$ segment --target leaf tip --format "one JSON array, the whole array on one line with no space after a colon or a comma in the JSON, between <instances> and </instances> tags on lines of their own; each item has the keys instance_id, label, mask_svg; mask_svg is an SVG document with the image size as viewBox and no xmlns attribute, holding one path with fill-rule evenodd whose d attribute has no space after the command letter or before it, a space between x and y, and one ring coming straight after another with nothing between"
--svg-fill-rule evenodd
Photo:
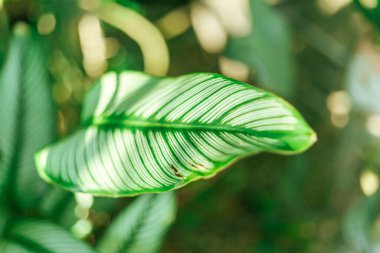
<instances>
[{"instance_id":1,"label":"leaf tip","mask_svg":"<svg viewBox=\"0 0 380 253\"><path fill-rule=\"evenodd\" d=\"M318 138L317 134L316 133L313 129L309 127L307 132L305 133L303 137L300 137L300 141L298 151L297 153L301 153L307 150L317 142Z\"/></svg>"},{"instance_id":2,"label":"leaf tip","mask_svg":"<svg viewBox=\"0 0 380 253\"><path fill-rule=\"evenodd\" d=\"M41 178L47 182L52 182L52 181L48 175L46 173L46 167L48 154L48 150L47 149L43 149L35 154L34 158L36 167L39 175Z\"/></svg>"},{"instance_id":3,"label":"leaf tip","mask_svg":"<svg viewBox=\"0 0 380 253\"><path fill-rule=\"evenodd\" d=\"M313 144L317 142L318 138L316 132L309 126L305 123L301 128L298 128L298 130L287 136L282 138L282 140L285 144L284 149L279 152L281 154L299 154L308 150L311 146L312 148Z\"/></svg>"},{"instance_id":4,"label":"leaf tip","mask_svg":"<svg viewBox=\"0 0 380 253\"><path fill-rule=\"evenodd\" d=\"M318 136L315 131L311 130L312 133L310 138L311 140L311 145L312 145L318 141Z\"/></svg>"}]
</instances>

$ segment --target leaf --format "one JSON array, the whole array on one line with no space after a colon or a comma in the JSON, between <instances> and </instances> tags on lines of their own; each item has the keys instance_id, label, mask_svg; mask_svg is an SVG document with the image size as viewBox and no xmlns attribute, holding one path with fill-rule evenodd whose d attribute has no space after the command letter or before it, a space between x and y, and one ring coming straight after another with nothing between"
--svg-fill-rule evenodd
<instances>
[{"instance_id":1,"label":"leaf","mask_svg":"<svg viewBox=\"0 0 380 253\"><path fill-rule=\"evenodd\" d=\"M0 206L0 238L4 237L3 236L3 234L6 230L8 223L9 219L10 221L9 213L6 207L2 206Z\"/></svg>"},{"instance_id":2,"label":"leaf","mask_svg":"<svg viewBox=\"0 0 380 253\"><path fill-rule=\"evenodd\" d=\"M0 118L1 122L0 137L0 149L1 153L0 166L0 199L7 199L8 203L17 204L23 207L30 207L34 205L45 184L38 176L33 161L34 152L51 142L55 136L55 114L49 84L48 73L42 46L37 36L24 24L18 24L16 28L10 43L10 49L3 69L0 75Z\"/></svg>"},{"instance_id":3,"label":"leaf","mask_svg":"<svg viewBox=\"0 0 380 253\"><path fill-rule=\"evenodd\" d=\"M347 242L350 244L351 248L355 248L359 252L378 252L379 246L379 232L377 227L378 213L379 215L380 192L378 192L371 197L363 196L360 201L349 210L344 220L343 233Z\"/></svg>"},{"instance_id":4,"label":"leaf","mask_svg":"<svg viewBox=\"0 0 380 253\"><path fill-rule=\"evenodd\" d=\"M0 44L0 68L2 67L5 56L6 48L7 50L8 36L8 18L4 10L4 8L0 8L0 39L1 37Z\"/></svg>"},{"instance_id":5,"label":"leaf","mask_svg":"<svg viewBox=\"0 0 380 253\"><path fill-rule=\"evenodd\" d=\"M146 195L140 197L123 211L110 226L101 239L97 248L100 253L117 253L121 252L136 253L149 253L158 252L162 242L163 238L169 227L174 221L176 209L175 196L171 191L167 193Z\"/></svg>"},{"instance_id":6,"label":"leaf","mask_svg":"<svg viewBox=\"0 0 380 253\"><path fill-rule=\"evenodd\" d=\"M25 252L36 253L34 252L43 253L96 253L87 245L71 236L72 235L62 228L49 222L36 220L23 220L12 226L5 239L0 242L0 252L13 253Z\"/></svg>"},{"instance_id":7,"label":"leaf","mask_svg":"<svg viewBox=\"0 0 380 253\"><path fill-rule=\"evenodd\" d=\"M62 142L48 147L37 154L36 159L40 175L46 180L58 184L66 189L107 196L125 196L153 192L162 192L181 187L194 180L210 177L228 166L239 158L263 151L287 154L297 153L306 150L315 140L315 134L292 106L274 95L240 82L220 75L203 73L186 75L176 78L156 78L137 72L126 72L119 74L111 73L104 76L87 95L82 116L84 128Z\"/></svg>"},{"instance_id":8,"label":"leaf","mask_svg":"<svg viewBox=\"0 0 380 253\"><path fill-rule=\"evenodd\" d=\"M379 28L380 28L380 6L378 0L370 1L375 3L373 7L371 6L366 6L369 5L373 5L370 3L365 4L364 5L365 1L358 0L354 0L355 3L359 10L374 24Z\"/></svg>"},{"instance_id":9,"label":"leaf","mask_svg":"<svg viewBox=\"0 0 380 253\"><path fill-rule=\"evenodd\" d=\"M82 54L78 44L78 32L77 28L79 20L81 16L81 11L78 5L75 1L66 1L64 5L58 1L39 1L39 5L42 13L51 13L55 18L55 29L51 32L47 38L49 41L48 45L50 50L54 51L55 55L59 52L60 54L62 53L67 60L72 64L71 67L79 67L82 63ZM54 71L58 71L57 68L64 68L60 66L58 67L54 66ZM69 71L65 68L65 75ZM62 72L60 74L64 76Z\"/></svg>"},{"instance_id":10,"label":"leaf","mask_svg":"<svg viewBox=\"0 0 380 253\"><path fill-rule=\"evenodd\" d=\"M30 251L22 246L16 243L10 242L12 241L4 240L0 240L0 252L13 253L30 253L33 251Z\"/></svg>"},{"instance_id":11,"label":"leaf","mask_svg":"<svg viewBox=\"0 0 380 253\"><path fill-rule=\"evenodd\" d=\"M349 92L353 102L357 107L364 111L379 114L380 112L380 101L378 95L380 92L380 54L375 45L366 41L360 42L356 51L352 58L348 69L346 78Z\"/></svg>"},{"instance_id":12,"label":"leaf","mask_svg":"<svg viewBox=\"0 0 380 253\"><path fill-rule=\"evenodd\" d=\"M77 204L74 197L74 193L66 191L58 187L50 187L49 191L45 191L43 196L41 196L40 202L39 209L42 215L52 221L66 228L71 228L75 223L78 219L73 211Z\"/></svg>"},{"instance_id":13,"label":"leaf","mask_svg":"<svg viewBox=\"0 0 380 253\"><path fill-rule=\"evenodd\" d=\"M225 55L233 59L242 61L248 65L257 75L259 83L265 87L287 97L291 97L294 93L295 75L295 60L292 52L291 33L286 20L271 7L267 6L264 0L250 0L250 9L253 29L246 37L230 38L226 50Z\"/></svg>"},{"instance_id":14,"label":"leaf","mask_svg":"<svg viewBox=\"0 0 380 253\"><path fill-rule=\"evenodd\" d=\"M124 1L126 0L115 0L114 2L127 8L133 10L138 13L144 16L146 16L146 11L144 7L138 1L130 0Z\"/></svg>"}]
</instances>

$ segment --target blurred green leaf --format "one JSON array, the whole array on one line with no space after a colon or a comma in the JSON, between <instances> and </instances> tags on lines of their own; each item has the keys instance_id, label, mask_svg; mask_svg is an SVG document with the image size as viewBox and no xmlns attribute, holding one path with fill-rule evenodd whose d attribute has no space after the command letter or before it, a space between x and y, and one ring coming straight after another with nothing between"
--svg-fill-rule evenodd
<instances>
[{"instance_id":1,"label":"blurred green leaf","mask_svg":"<svg viewBox=\"0 0 380 253\"><path fill-rule=\"evenodd\" d=\"M0 138L0 149L2 153L0 163L0 199L7 200L10 206L33 207L45 185L38 177L33 161L33 155L38 149L52 141L55 137L55 113L49 87L49 80L42 46L37 36L24 24L19 24L15 28L8 55L1 74L0 85L0 117L1 121Z\"/></svg>"},{"instance_id":2,"label":"blurred green leaf","mask_svg":"<svg viewBox=\"0 0 380 253\"><path fill-rule=\"evenodd\" d=\"M8 19L4 10L0 7L0 50L0 67L2 67L3 61L4 63L6 53L8 38L9 29L8 26Z\"/></svg>"},{"instance_id":3,"label":"blurred green leaf","mask_svg":"<svg viewBox=\"0 0 380 253\"><path fill-rule=\"evenodd\" d=\"M158 252L168 228L173 222L175 218L176 208L175 194L172 191L167 193L146 195L139 197L122 212L110 226L100 241L98 247L99 252L104 253L116 253L120 252L137 253L151 253Z\"/></svg>"},{"instance_id":4,"label":"blurred green leaf","mask_svg":"<svg viewBox=\"0 0 380 253\"><path fill-rule=\"evenodd\" d=\"M3 238L3 234L6 229L8 221L9 221L9 215L8 211L5 206L0 206L0 238Z\"/></svg>"},{"instance_id":5,"label":"blurred green leaf","mask_svg":"<svg viewBox=\"0 0 380 253\"><path fill-rule=\"evenodd\" d=\"M39 253L45 252L54 253L96 253L88 245L76 239L68 232L62 228L46 221L30 220L24 220L15 223L8 232L5 239L0 240L0 252L9 253L17 253L21 252L34 253L38 252Z\"/></svg>"},{"instance_id":6,"label":"blurred green leaf","mask_svg":"<svg viewBox=\"0 0 380 253\"><path fill-rule=\"evenodd\" d=\"M225 55L233 59L239 60L247 64L257 76L259 82L264 87L273 91L283 96L290 97L294 96L295 84L295 61L292 50L292 42L290 29L285 19L271 7L266 4L264 0L250 0L250 10L252 18L252 30L250 34L244 37L232 38L229 41L225 53Z\"/></svg>"},{"instance_id":7,"label":"blurred green leaf","mask_svg":"<svg viewBox=\"0 0 380 253\"><path fill-rule=\"evenodd\" d=\"M352 58L347 73L347 83L349 92L355 105L362 110L369 112L374 112L380 114L380 99L379 101L380 87L379 83L380 81L380 54L375 45L367 41L364 41L360 43L356 52Z\"/></svg>"},{"instance_id":8,"label":"blurred green leaf","mask_svg":"<svg viewBox=\"0 0 380 253\"><path fill-rule=\"evenodd\" d=\"M380 195L378 191L378 193L370 197L365 196L354 206L351 209L347 214L344 225L344 234L348 242L358 250L358 252L368 253L373 252L377 252L374 246L379 245L379 241L378 236L380 231L377 231L377 235L373 236L375 222L379 215L380 207Z\"/></svg>"},{"instance_id":9,"label":"blurred green leaf","mask_svg":"<svg viewBox=\"0 0 380 253\"><path fill-rule=\"evenodd\" d=\"M36 158L40 174L44 179L71 190L107 196L125 196L153 192L162 192L181 187L192 181L212 176L232 163L239 158L263 151L286 154L298 153L308 148L315 140L315 134L295 109L286 102L272 94L232 79L220 75L204 73L186 75L176 78L156 78L137 72L125 72L120 74L110 73L97 82L87 96L82 116L85 128L58 144L49 147L39 152Z\"/></svg>"},{"instance_id":10,"label":"blurred green leaf","mask_svg":"<svg viewBox=\"0 0 380 253\"><path fill-rule=\"evenodd\" d=\"M374 24L379 28L380 28L380 4L378 0L368 1L358 0L354 0L355 3L359 10ZM371 2L374 2L373 7L368 5L369 2L372 5ZM367 2L367 4L364 3Z\"/></svg>"},{"instance_id":11,"label":"blurred green leaf","mask_svg":"<svg viewBox=\"0 0 380 253\"><path fill-rule=\"evenodd\" d=\"M145 16L146 12L142 5L137 1L131 0L115 0L113 1L123 6L133 10Z\"/></svg>"},{"instance_id":12,"label":"blurred green leaf","mask_svg":"<svg viewBox=\"0 0 380 253\"><path fill-rule=\"evenodd\" d=\"M69 60L73 67L81 68L82 60L82 54L80 46L78 31L78 24L82 13L76 1L71 0L67 1L63 0L52 1L48 0L40 0L40 7L44 14L48 13L54 15L55 25L53 32L44 37L48 42L50 53L63 52L64 56Z\"/></svg>"},{"instance_id":13,"label":"blurred green leaf","mask_svg":"<svg viewBox=\"0 0 380 253\"><path fill-rule=\"evenodd\" d=\"M76 204L73 192L69 192L57 187L53 187L45 191L41 198L40 203L40 210L42 214L50 220L61 225L66 228L70 228L77 220L73 209L75 208Z\"/></svg>"},{"instance_id":14,"label":"blurred green leaf","mask_svg":"<svg viewBox=\"0 0 380 253\"><path fill-rule=\"evenodd\" d=\"M0 240L0 250L2 250L2 252L11 253L31 253L31 251L19 244L8 240Z\"/></svg>"}]
</instances>

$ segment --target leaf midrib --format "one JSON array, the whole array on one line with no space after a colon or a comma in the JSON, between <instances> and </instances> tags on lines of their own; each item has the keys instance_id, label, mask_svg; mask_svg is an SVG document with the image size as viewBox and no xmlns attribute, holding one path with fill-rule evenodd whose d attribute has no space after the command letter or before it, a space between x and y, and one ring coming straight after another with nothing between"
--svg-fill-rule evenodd
<instances>
[{"instance_id":1,"label":"leaf midrib","mask_svg":"<svg viewBox=\"0 0 380 253\"><path fill-rule=\"evenodd\" d=\"M121 118L109 117L94 117L89 119L84 125L85 129L92 126L102 128L130 128L153 129L183 130L195 131L216 132L224 132L236 134L244 134L253 136L258 137L271 137L269 138L284 136L289 135L289 131L285 130L275 130L261 131L253 129L237 126L233 126L213 124L190 123L186 123L175 121L170 122L162 121L156 121L144 119L132 118ZM307 129L303 129L305 134L311 134ZM302 128L298 129L298 134L303 133Z\"/></svg>"}]
</instances>

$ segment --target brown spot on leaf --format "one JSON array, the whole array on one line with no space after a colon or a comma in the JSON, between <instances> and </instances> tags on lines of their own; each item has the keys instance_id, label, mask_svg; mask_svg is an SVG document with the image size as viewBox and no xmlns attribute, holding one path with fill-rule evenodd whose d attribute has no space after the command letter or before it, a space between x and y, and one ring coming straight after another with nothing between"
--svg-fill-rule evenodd
<instances>
[{"instance_id":1,"label":"brown spot on leaf","mask_svg":"<svg viewBox=\"0 0 380 253\"><path fill-rule=\"evenodd\" d=\"M172 170L175 176L182 178L183 178L183 176L174 165L171 165Z\"/></svg>"}]
</instances>

